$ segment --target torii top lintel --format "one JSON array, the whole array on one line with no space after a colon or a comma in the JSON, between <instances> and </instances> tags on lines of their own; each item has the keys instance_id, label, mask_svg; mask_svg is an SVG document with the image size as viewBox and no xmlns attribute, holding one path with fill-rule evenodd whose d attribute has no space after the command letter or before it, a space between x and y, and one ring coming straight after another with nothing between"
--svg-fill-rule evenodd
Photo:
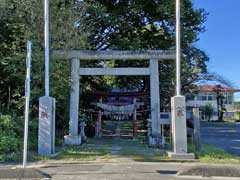
<instances>
[{"instance_id":1,"label":"torii top lintel","mask_svg":"<svg viewBox=\"0 0 240 180\"><path fill-rule=\"evenodd\" d=\"M173 50L144 50L124 51L111 50L105 51L100 51L80 50L53 50L53 57L57 58L58 59L72 59L76 58L82 60L102 60L100 59L107 60L139 60L158 59L158 60L165 59L174 60L175 58L175 51Z\"/></svg>"}]
</instances>

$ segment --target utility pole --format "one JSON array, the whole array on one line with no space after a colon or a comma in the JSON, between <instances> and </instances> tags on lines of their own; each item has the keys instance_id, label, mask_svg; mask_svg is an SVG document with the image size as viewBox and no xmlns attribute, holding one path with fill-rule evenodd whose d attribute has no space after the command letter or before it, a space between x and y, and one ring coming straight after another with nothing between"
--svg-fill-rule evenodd
<instances>
[{"instance_id":1,"label":"utility pole","mask_svg":"<svg viewBox=\"0 0 240 180\"><path fill-rule=\"evenodd\" d=\"M49 96L49 68L50 58L49 51L50 47L49 38L49 0L44 0L44 36L45 58L45 96L39 98L39 121L38 142L38 152L40 155L47 156L53 156L55 153L55 98Z\"/></svg>"},{"instance_id":2,"label":"utility pole","mask_svg":"<svg viewBox=\"0 0 240 180\"><path fill-rule=\"evenodd\" d=\"M44 0L44 37L45 53L45 96L49 96L49 0Z\"/></svg>"},{"instance_id":3,"label":"utility pole","mask_svg":"<svg viewBox=\"0 0 240 180\"><path fill-rule=\"evenodd\" d=\"M180 6L181 8L180 1L181 0L176 0L176 95L179 96L181 95L181 21L180 16L181 18L181 13Z\"/></svg>"},{"instance_id":4,"label":"utility pole","mask_svg":"<svg viewBox=\"0 0 240 180\"><path fill-rule=\"evenodd\" d=\"M28 137L28 130L29 114L29 110L30 92L30 80L31 62L31 46L32 44L29 40L27 43L27 50L26 67L27 71L26 72L25 89L25 119L24 136L24 142L23 159L23 166L24 170L26 168L27 160L27 155Z\"/></svg>"}]
</instances>

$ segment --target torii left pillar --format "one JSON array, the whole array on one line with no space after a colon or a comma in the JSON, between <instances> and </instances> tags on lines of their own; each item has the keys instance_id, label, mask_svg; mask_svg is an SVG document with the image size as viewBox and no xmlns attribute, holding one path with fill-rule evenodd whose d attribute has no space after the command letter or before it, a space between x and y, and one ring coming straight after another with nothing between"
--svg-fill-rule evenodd
<instances>
[{"instance_id":1,"label":"torii left pillar","mask_svg":"<svg viewBox=\"0 0 240 180\"><path fill-rule=\"evenodd\" d=\"M70 111L69 130L69 135L64 136L64 140L65 144L70 145L80 145L81 143L81 137L78 133L78 120L79 102L79 96L80 82L79 84L80 76L79 77L80 60L78 59L72 59L71 62L71 86L70 105Z\"/></svg>"}]
</instances>

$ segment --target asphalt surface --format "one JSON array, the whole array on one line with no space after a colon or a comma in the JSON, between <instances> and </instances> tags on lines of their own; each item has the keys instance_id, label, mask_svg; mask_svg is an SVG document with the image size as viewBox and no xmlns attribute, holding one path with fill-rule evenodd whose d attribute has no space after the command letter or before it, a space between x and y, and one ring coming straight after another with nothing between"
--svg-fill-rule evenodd
<instances>
[{"instance_id":1,"label":"asphalt surface","mask_svg":"<svg viewBox=\"0 0 240 180\"><path fill-rule=\"evenodd\" d=\"M240 123L237 124L215 123L202 122L201 125L201 134L202 140L203 142L223 149L227 152L234 155L240 156Z\"/></svg>"},{"instance_id":2,"label":"asphalt surface","mask_svg":"<svg viewBox=\"0 0 240 180\"><path fill-rule=\"evenodd\" d=\"M30 168L35 168L40 172L48 175L50 178L45 179L62 180L123 180L187 180L192 179L199 180L203 179L208 180L218 179L225 180L229 180L232 178L226 177L211 177L189 176L187 177L183 176L179 177L178 173L187 168L197 167L200 164L192 163L165 163L141 162L128 161L130 162L114 163L85 163L71 162L73 163L59 162L55 163L43 162L27 166ZM232 167L236 169L236 165L220 165L220 167L224 169L227 167L231 168ZM0 166L0 173L3 168L11 169L13 166ZM202 164L203 167L207 167L210 165ZM239 165L237 167L240 171Z\"/></svg>"},{"instance_id":3,"label":"asphalt surface","mask_svg":"<svg viewBox=\"0 0 240 180\"><path fill-rule=\"evenodd\" d=\"M143 163L139 164L128 162L126 163L117 163L95 164L66 164L64 167L62 164L52 167L50 166L46 168L41 168L41 170L50 175L53 179L64 180L68 179L91 180L157 180L161 179L168 180L174 180L179 179L173 176L177 173L178 167L173 165L171 168L166 168L159 165L150 163L151 164L145 164ZM161 172L166 172L162 175ZM165 174L168 172L172 174Z\"/></svg>"}]
</instances>

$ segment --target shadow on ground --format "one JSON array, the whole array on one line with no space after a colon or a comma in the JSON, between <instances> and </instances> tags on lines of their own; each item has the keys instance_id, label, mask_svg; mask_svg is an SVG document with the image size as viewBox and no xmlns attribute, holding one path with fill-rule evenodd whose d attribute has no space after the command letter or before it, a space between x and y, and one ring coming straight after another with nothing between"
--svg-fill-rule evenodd
<instances>
[{"instance_id":1,"label":"shadow on ground","mask_svg":"<svg viewBox=\"0 0 240 180\"><path fill-rule=\"evenodd\" d=\"M29 169L0 169L0 179L49 179L52 177L47 174L37 169L33 169L27 168Z\"/></svg>"}]
</instances>

